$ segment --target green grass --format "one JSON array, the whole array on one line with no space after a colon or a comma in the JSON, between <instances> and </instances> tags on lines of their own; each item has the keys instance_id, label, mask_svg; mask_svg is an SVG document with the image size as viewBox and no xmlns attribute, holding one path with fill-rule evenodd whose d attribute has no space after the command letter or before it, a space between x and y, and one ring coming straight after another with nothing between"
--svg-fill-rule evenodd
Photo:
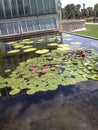
<instances>
[{"instance_id":1,"label":"green grass","mask_svg":"<svg viewBox=\"0 0 98 130\"><path fill-rule=\"evenodd\" d=\"M96 25L87 24L85 25L86 29L85 31L74 32L77 34L89 36L93 37L98 38L98 24Z\"/></svg>"}]
</instances>

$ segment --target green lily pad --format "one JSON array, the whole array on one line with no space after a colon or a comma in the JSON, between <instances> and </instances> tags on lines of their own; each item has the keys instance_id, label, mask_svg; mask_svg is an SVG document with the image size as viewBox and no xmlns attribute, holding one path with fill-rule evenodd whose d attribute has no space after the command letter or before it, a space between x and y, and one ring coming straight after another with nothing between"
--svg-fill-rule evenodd
<instances>
[{"instance_id":1,"label":"green lily pad","mask_svg":"<svg viewBox=\"0 0 98 130\"><path fill-rule=\"evenodd\" d=\"M59 44L55 43L50 43L52 44L48 44L48 46L57 46Z\"/></svg>"},{"instance_id":2,"label":"green lily pad","mask_svg":"<svg viewBox=\"0 0 98 130\"><path fill-rule=\"evenodd\" d=\"M11 69L7 69L3 72L7 73L11 72Z\"/></svg>"},{"instance_id":3,"label":"green lily pad","mask_svg":"<svg viewBox=\"0 0 98 130\"><path fill-rule=\"evenodd\" d=\"M6 44L11 45L17 43L15 42L9 42Z\"/></svg>"},{"instance_id":4,"label":"green lily pad","mask_svg":"<svg viewBox=\"0 0 98 130\"><path fill-rule=\"evenodd\" d=\"M16 49L23 47L23 45L18 45L13 47L15 48Z\"/></svg>"},{"instance_id":5,"label":"green lily pad","mask_svg":"<svg viewBox=\"0 0 98 130\"><path fill-rule=\"evenodd\" d=\"M41 49L43 50L38 50L37 49L36 54L43 54L49 52L49 50L47 49Z\"/></svg>"},{"instance_id":6,"label":"green lily pad","mask_svg":"<svg viewBox=\"0 0 98 130\"><path fill-rule=\"evenodd\" d=\"M26 94L31 95L35 93L36 91L34 89L30 89L26 91Z\"/></svg>"},{"instance_id":7,"label":"green lily pad","mask_svg":"<svg viewBox=\"0 0 98 130\"><path fill-rule=\"evenodd\" d=\"M98 80L98 75L93 75L91 78L94 80Z\"/></svg>"},{"instance_id":8,"label":"green lily pad","mask_svg":"<svg viewBox=\"0 0 98 130\"><path fill-rule=\"evenodd\" d=\"M61 47L57 48L57 50L62 50L60 51L66 50L70 50L70 48L68 47L59 48Z\"/></svg>"},{"instance_id":9,"label":"green lily pad","mask_svg":"<svg viewBox=\"0 0 98 130\"><path fill-rule=\"evenodd\" d=\"M23 49L30 48L33 46L27 45L25 46L20 47Z\"/></svg>"},{"instance_id":10,"label":"green lily pad","mask_svg":"<svg viewBox=\"0 0 98 130\"><path fill-rule=\"evenodd\" d=\"M8 93L11 95L15 95L19 93L20 93L20 89L16 88L12 90Z\"/></svg>"},{"instance_id":11,"label":"green lily pad","mask_svg":"<svg viewBox=\"0 0 98 130\"><path fill-rule=\"evenodd\" d=\"M58 47L63 47L61 48L65 47L69 47L69 45L67 44L58 44Z\"/></svg>"},{"instance_id":12,"label":"green lily pad","mask_svg":"<svg viewBox=\"0 0 98 130\"><path fill-rule=\"evenodd\" d=\"M30 49L25 49L24 52L31 52L36 50L36 48L28 48Z\"/></svg>"},{"instance_id":13,"label":"green lily pad","mask_svg":"<svg viewBox=\"0 0 98 130\"><path fill-rule=\"evenodd\" d=\"M17 53L21 51L17 49L16 50L12 50L7 52L9 54Z\"/></svg>"},{"instance_id":14,"label":"green lily pad","mask_svg":"<svg viewBox=\"0 0 98 130\"><path fill-rule=\"evenodd\" d=\"M83 44L80 42L71 42L71 44L78 45Z\"/></svg>"},{"instance_id":15,"label":"green lily pad","mask_svg":"<svg viewBox=\"0 0 98 130\"><path fill-rule=\"evenodd\" d=\"M69 41L73 39L70 38L64 38L64 40Z\"/></svg>"}]
</instances>

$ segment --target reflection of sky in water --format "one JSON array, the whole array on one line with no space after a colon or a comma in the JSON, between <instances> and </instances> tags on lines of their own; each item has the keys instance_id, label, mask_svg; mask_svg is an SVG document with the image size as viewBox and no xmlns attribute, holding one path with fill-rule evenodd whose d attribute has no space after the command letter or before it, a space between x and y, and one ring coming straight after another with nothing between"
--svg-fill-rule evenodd
<instances>
[{"instance_id":1,"label":"reflection of sky in water","mask_svg":"<svg viewBox=\"0 0 98 130\"><path fill-rule=\"evenodd\" d=\"M24 94L22 95L11 98L6 98L1 101L0 102L0 129L3 130L54 130L98 130L98 102L98 82L95 82L91 80L92 81L88 81L69 86L64 87L60 87L56 90L54 91L50 91L41 93L37 93L31 96L28 96Z\"/></svg>"},{"instance_id":2,"label":"reflection of sky in water","mask_svg":"<svg viewBox=\"0 0 98 130\"><path fill-rule=\"evenodd\" d=\"M85 47L89 49L90 48L94 49L98 51L98 40L96 40L88 38L78 36L72 35L70 35L62 34L63 38L63 43L68 44L72 45L71 46L71 48ZM79 45L75 45L69 44L72 42L79 42L83 43ZM68 39L70 40L65 40Z\"/></svg>"}]
</instances>

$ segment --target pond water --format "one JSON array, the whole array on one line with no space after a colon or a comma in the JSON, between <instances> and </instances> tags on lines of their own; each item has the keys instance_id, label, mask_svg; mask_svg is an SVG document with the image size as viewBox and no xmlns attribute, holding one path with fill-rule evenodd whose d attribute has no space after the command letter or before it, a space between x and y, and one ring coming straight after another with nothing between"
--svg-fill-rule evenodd
<instances>
[{"instance_id":1,"label":"pond water","mask_svg":"<svg viewBox=\"0 0 98 130\"><path fill-rule=\"evenodd\" d=\"M57 77L54 77L50 72L50 68L52 68L53 74L54 72L55 66L52 67L53 63L55 63L55 62L52 61L52 65L47 63L49 68L46 68L46 69L54 82L54 78L56 82L57 83L53 82L52 83L48 82L51 86L58 85L58 87L54 89L47 89L42 91L38 91L31 95L27 95L25 89L22 89L21 93L16 95L12 96L8 93L11 89L8 87L4 87L1 91L2 97L1 95L0 102L0 129L3 130L98 130L98 81L96 80L92 80L89 76L89 79L85 79L85 77L82 81L81 78L78 74L78 77L81 79L77 82L73 82L73 80L69 80L69 81L65 86L63 82L59 81L58 77L57 73L55 74ZM43 60L43 56L36 54L33 52L27 53L23 53L23 51L21 48L21 53L13 54L8 54L7 52L13 49L12 43L11 45L7 45L7 43L3 43L2 48L2 54L0 58L1 59L0 64L0 73L3 78L4 79L1 78L0 80L9 79L11 75L15 70L19 69L20 71L20 66L24 67L24 65L26 61L26 65L25 67L31 67L27 65L28 61L30 63L28 59L32 59L34 56L35 58L33 61L38 61L37 63L39 62L42 57ZM97 52L93 54L96 54L96 57L98 57L98 41L93 39L90 39L73 35L63 33L60 37L52 39L49 41L46 40L54 37L52 36L42 37L40 38L45 38L45 42L38 43L38 38L33 39L34 43L36 41L37 44L33 43L33 44L32 48L37 47L37 49L43 49L41 48L47 49L47 44L55 43L62 44L68 44L67 48L68 50L68 46L71 50L81 50L85 49L90 50L94 49ZM73 69L76 64L76 62L75 61L74 66L70 66L68 67L64 65L65 61L64 62L60 61L60 64L68 69L70 69L65 72L71 71L71 74L73 71ZM88 68L90 69L83 71L85 72L92 77L91 73L88 73L88 70L93 71L94 75L98 75L98 73L97 69L92 70L92 68ZM52 55L52 50L55 51L56 47L54 46L48 48ZM94 59L96 60L96 67L98 67L98 58ZM5 74L5 70L10 70L8 69L12 70ZM61 67L63 73L66 69ZM62 56L62 53L56 53L60 56ZM72 74L73 77L74 81L75 81L74 74ZM66 74L65 76L65 80L67 76L67 79L69 79ZM32 79L35 81L31 83L34 84L36 79ZM64 57L65 56L65 52L64 51L63 55ZM59 75L62 75L60 70ZM42 61L41 63L37 65L42 65ZM47 74L47 73L44 75L46 78ZM41 83L39 81L37 78L37 82ZM75 51L71 51L75 53L77 52ZM51 62L51 59L49 59L49 62ZM21 61L24 64L20 64ZM74 71L75 74L78 71ZM15 81L14 79L14 82L18 82L17 80ZM0 85L4 84L0 82ZM64 58L67 58L65 57L62 58L65 60ZM56 63L59 63L58 60ZM45 64L44 64L45 67L47 65ZM27 74L28 71L25 72ZM41 78L42 76L40 76L40 80ZM63 81L64 79L60 79ZM29 85L29 81L27 81L28 83ZM87 54L89 53L84 52ZM17 73L13 73L16 74L17 76ZM10 84L9 80L8 83ZM92 58L91 61L93 61ZM58 68L57 71L59 71ZM24 74L22 76L26 74L22 73ZM79 61L80 63L80 58ZM39 76L38 74L37 77Z\"/></svg>"}]
</instances>

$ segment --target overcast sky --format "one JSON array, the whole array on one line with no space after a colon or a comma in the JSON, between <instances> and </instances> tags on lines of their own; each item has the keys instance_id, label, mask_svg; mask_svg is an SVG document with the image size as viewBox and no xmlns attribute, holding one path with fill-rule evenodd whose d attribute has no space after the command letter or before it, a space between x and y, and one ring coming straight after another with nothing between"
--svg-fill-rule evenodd
<instances>
[{"instance_id":1,"label":"overcast sky","mask_svg":"<svg viewBox=\"0 0 98 130\"><path fill-rule=\"evenodd\" d=\"M62 6L63 7L64 7L68 4L71 4L72 3L76 5L77 4L81 4L81 8L84 2L85 3L85 7L90 7L88 6L93 7L94 7L95 4L98 3L98 0L61 0Z\"/></svg>"}]
</instances>

